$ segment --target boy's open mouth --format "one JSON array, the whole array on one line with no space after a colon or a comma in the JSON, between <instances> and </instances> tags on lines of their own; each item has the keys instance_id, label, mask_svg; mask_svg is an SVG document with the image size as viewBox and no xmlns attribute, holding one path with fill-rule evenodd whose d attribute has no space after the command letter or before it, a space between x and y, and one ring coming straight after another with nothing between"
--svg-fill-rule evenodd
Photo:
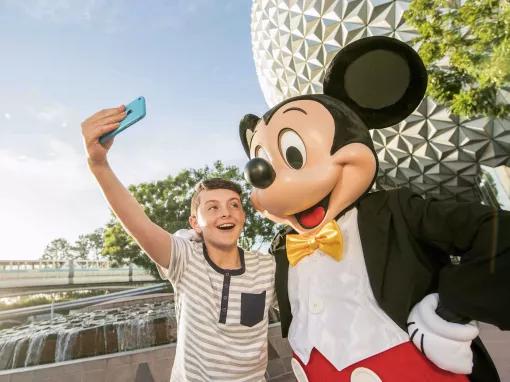
<instances>
[{"instance_id":1,"label":"boy's open mouth","mask_svg":"<svg viewBox=\"0 0 510 382\"><path fill-rule=\"evenodd\" d=\"M326 197L313 206L305 210L294 215L298 222L301 226L307 229L311 229L319 225L323 220L326 214L329 203L330 195L329 193Z\"/></svg>"},{"instance_id":2,"label":"boy's open mouth","mask_svg":"<svg viewBox=\"0 0 510 382\"><path fill-rule=\"evenodd\" d=\"M225 223L217 226L218 229L226 231L231 230L236 226L232 223Z\"/></svg>"}]
</instances>

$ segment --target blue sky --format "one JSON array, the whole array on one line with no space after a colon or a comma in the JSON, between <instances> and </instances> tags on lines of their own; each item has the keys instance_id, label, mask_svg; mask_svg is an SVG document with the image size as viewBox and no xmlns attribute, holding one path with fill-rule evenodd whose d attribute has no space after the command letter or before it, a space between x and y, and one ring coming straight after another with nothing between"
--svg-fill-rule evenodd
<instances>
[{"instance_id":1,"label":"blue sky","mask_svg":"<svg viewBox=\"0 0 510 382\"><path fill-rule=\"evenodd\" d=\"M109 210L92 176L88 171L80 133L80 122L99 109L125 103L142 94L147 99L147 117L118 137L110 152L110 163L125 185L159 179L185 168L201 167L219 159L228 164L244 165L245 157L238 139L238 122L245 113L263 113L267 107L258 83L251 51L250 22L251 0L218 1L192 0L151 1L63 0L0 0L0 176L0 232L1 242L0 259L37 259L51 240L62 236L72 242L81 234L88 233L105 224L109 218Z\"/></svg>"}]
</instances>

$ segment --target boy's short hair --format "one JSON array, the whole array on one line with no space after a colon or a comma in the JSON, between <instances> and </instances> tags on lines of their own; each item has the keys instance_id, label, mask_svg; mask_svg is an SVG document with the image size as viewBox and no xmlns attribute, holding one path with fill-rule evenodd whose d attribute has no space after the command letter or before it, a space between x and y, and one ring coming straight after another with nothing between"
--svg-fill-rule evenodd
<instances>
[{"instance_id":1,"label":"boy's short hair","mask_svg":"<svg viewBox=\"0 0 510 382\"><path fill-rule=\"evenodd\" d=\"M194 190L191 201L191 216L195 216L196 214L199 203L199 193L205 190L225 189L233 191L237 193L241 199L242 195L242 189L240 185L232 181L220 178L212 178L201 181L195 185Z\"/></svg>"}]
</instances>

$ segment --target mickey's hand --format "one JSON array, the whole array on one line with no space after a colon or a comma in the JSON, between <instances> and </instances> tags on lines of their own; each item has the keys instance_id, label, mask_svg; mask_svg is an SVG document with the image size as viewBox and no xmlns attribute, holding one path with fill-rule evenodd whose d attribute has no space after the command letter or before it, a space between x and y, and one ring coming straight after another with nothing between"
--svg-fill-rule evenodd
<instances>
[{"instance_id":1,"label":"mickey's hand","mask_svg":"<svg viewBox=\"0 0 510 382\"><path fill-rule=\"evenodd\" d=\"M408 330L411 340L420 351L432 362L440 368L458 374L471 374L473 365L473 355L470 347L472 340L478 336L479 332L478 327L475 321L465 324L459 324L446 321L436 314L436 309L438 305L439 297L437 293L426 296L424 299L414 306L408 318Z\"/></svg>"},{"instance_id":2,"label":"mickey's hand","mask_svg":"<svg viewBox=\"0 0 510 382\"><path fill-rule=\"evenodd\" d=\"M202 241L202 237L193 229L180 229L173 234L173 236L177 237L191 241L201 242Z\"/></svg>"}]
</instances>

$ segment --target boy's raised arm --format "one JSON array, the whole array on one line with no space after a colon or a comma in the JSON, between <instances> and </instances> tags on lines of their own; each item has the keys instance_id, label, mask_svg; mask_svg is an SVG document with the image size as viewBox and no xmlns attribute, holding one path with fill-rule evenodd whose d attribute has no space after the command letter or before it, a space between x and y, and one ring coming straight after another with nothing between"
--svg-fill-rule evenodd
<instances>
[{"instance_id":1,"label":"boy's raised arm","mask_svg":"<svg viewBox=\"0 0 510 382\"><path fill-rule=\"evenodd\" d=\"M115 175L107 160L107 153L113 143L113 139L107 141L104 146L99 143L100 136L118 127L121 120L126 116L124 105L116 108L101 110L85 120L81 125L85 148L87 153L89 167L99 184L107 201L124 228L128 233L148 255L154 262L165 268L169 266L171 251L171 242L169 233L151 221L145 213L142 207Z\"/></svg>"}]
</instances>

